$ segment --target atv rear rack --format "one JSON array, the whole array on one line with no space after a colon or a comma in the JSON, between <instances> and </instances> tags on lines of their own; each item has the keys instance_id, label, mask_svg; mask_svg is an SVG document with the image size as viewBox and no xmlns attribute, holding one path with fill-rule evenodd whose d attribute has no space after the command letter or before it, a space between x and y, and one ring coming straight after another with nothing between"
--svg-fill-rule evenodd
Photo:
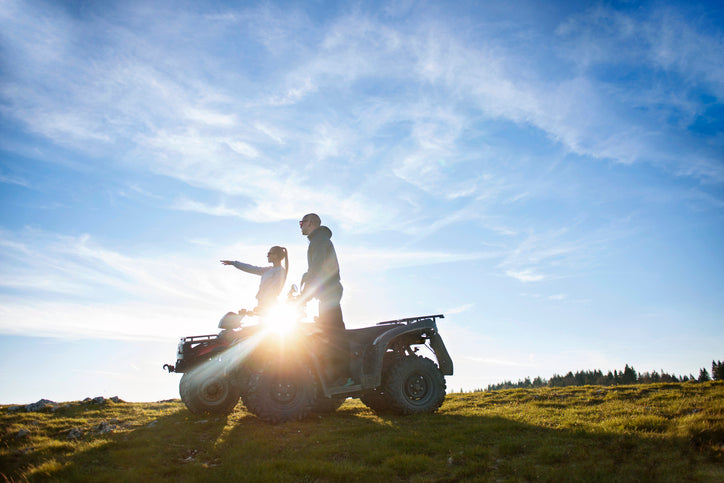
<instances>
[{"instance_id":1,"label":"atv rear rack","mask_svg":"<svg viewBox=\"0 0 724 483\"><path fill-rule=\"evenodd\" d=\"M418 322L423 320L432 319L435 323L437 318L444 318L444 314L438 314L436 315L430 315L399 319L381 322L379 322L375 325L407 324L406 325Z\"/></svg>"}]
</instances>

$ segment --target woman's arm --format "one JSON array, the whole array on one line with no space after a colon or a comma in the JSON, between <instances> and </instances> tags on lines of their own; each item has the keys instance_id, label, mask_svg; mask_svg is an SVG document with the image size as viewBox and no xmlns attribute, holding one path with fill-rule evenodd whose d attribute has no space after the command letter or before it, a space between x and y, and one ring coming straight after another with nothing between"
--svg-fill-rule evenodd
<instances>
[{"instance_id":1,"label":"woman's arm","mask_svg":"<svg viewBox=\"0 0 724 483\"><path fill-rule=\"evenodd\" d=\"M257 275L262 275L270 267L260 267L236 261L225 260L221 260L221 263L225 265L231 265L240 270Z\"/></svg>"}]
</instances>

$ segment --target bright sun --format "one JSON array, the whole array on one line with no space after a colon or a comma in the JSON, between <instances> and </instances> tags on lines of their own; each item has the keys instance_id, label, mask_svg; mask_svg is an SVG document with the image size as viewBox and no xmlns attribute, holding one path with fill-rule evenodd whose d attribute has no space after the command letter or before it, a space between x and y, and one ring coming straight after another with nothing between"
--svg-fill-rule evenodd
<instances>
[{"instance_id":1,"label":"bright sun","mask_svg":"<svg viewBox=\"0 0 724 483\"><path fill-rule=\"evenodd\" d=\"M297 327L300 316L297 306L293 304L279 303L270 308L268 313L265 316L263 322L266 330L280 335L284 335L290 333Z\"/></svg>"}]
</instances>

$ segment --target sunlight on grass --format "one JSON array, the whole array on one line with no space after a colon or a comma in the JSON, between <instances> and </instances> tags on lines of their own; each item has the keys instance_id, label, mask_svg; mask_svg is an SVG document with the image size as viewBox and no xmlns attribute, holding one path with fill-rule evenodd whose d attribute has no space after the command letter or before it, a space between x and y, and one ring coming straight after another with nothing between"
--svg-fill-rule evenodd
<instances>
[{"instance_id":1,"label":"sunlight on grass","mask_svg":"<svg viewBox=\"0 0 724 483\"><path fill-rule=\"evenodd\" d=\"M402 480L421 481L481 479L485 480L612 481L671 480L716 481L724 467L724 383L690 383L644 386L522 389L450 394L437 414L406 417L374 413L358 400L348 399L335 414L313 416L303 421L269 426L239 407L227 417L196 416L188 412L180 401L92 406L76 403L54 413L9 413L6 408L0 409L2 475L12 480L32 479L130 481L236 481L252 479L282 481ZM68 439L71 428L80 429L80 436ZM101 433L112 420L114 431Z\"/></svg>"},{"instance_id":2,"label":"sunlight on grass","mask_svg":"<svg viewBox=\"0 0 724 483\"><path fill-rule=\"evenodd\" d=\"M50 459L36 466L31 466L27 471L27 477L46 476L50 477L57 473L64 468L69 466L71 463L61 463L54 459Z\"/></svg>"}]
</instances>

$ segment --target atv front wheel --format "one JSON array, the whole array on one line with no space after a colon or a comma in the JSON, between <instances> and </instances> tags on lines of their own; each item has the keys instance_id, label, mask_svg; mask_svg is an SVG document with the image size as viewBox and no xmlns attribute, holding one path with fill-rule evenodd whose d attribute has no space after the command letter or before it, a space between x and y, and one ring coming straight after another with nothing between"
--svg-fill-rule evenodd
<instances>
[{"instance_id":1,"label":"atv front wheel","mask_svg":"<svg viewBox=\"0 0 724 483\"><path fill-rule=\"evenodd\" d=\"M309 367L304 364L296 364L292 367L270 364L259 370L252 373L250 377L248 389L243 396L243 401L247 409L261 419L271 423L278 423L302 419L310 414L317 400L317 392L316 381Z\"/></svg>"},{"instance_id":2,"label":"atv front wheel","mask_svg":"<svg viewBox=\"0 0 724 483\"><path fill-rule=\"evenodd\" d=\"M238 402L240 397L239 388L227 377L222 374L209 374L209 370L203 366L190 372L184 373L180 381L179 390L181 398L190 412L197 414L206 413L224 415L231 413Z\"/></svg>"},{"instance_id":3,"label":"atv front wheel","mask_svg":"<svg viewBox=\"0 0 724 483\"><path fill-rule=\"evenodd\" d=\"M444 399L446 386L444 377L435 363L430 359L414 356L408 356L401 359L391 366L384 385L384 392L392 410L401 414L431 413L436 411L441 405Z\"/></svg>"}]
</instances>

